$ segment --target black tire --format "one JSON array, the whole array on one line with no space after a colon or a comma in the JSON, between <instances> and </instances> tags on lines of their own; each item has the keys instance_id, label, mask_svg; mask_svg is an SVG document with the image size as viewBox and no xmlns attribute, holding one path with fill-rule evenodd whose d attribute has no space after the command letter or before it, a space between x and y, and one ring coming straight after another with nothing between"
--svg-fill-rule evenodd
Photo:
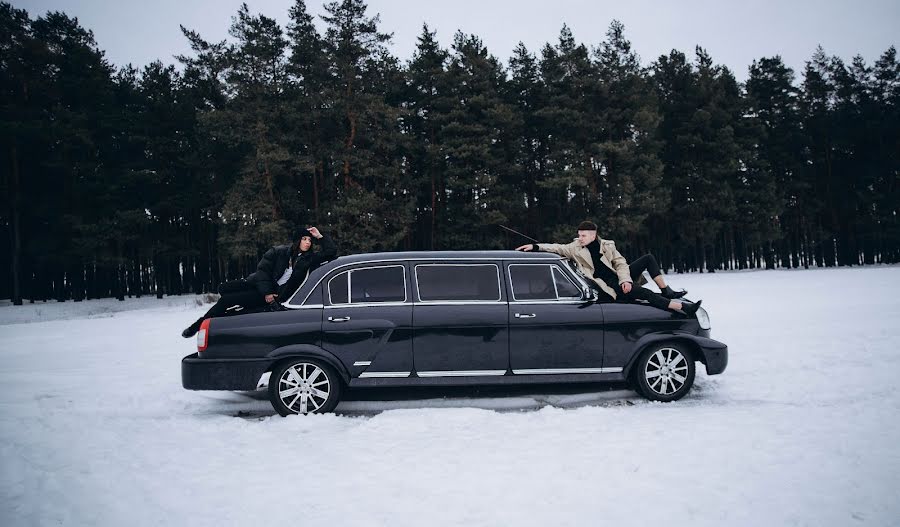
<instances>
[{"instance_id":1,"label":"black tire","mask_svg":"<svg viewBox=\"0 0 900 527\"><path fill-rule=\"evenodd\" d=\"M298 358L282 362L271 373L268 388L270 403L281 416L296 414L325 413L332 411L339 402L342 391L342 381L332 367L320 360L309 358Z\"/></svg>"},{"instance_id":2,"label":"black tire","mask_svg":"<svg viewBox=\"0 0 900 527\"><path fill-rule=\"evenodd\" d=\"M648 347L642 352L634 366L634 380L638 393L650 400L665 402L675 401L685 396L690 390L693 384L695 376L695 363L690 349L682 343L664 343Z\"/></svg>"}]
</instances>

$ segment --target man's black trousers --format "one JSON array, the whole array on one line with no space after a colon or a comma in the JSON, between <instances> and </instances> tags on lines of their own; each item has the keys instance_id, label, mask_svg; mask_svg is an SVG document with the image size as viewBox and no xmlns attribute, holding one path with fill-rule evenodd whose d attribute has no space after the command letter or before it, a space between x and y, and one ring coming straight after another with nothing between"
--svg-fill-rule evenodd
<instances>
[{"instance_id":1,"label":"man's black trousers","mask_svg":"<svg viewBox=\"0 0 900 527\"><path fill-rule=\"evenodd\" d=\"M650 274L651 278L655 278L661 275L659 264L652 254L647 254L640 257L629 265L630 274L635 284L637 284L640 276L645 270Z\"/></svg>"},{"instance_id":2,"label":"man's black trousers","mask_svg":"<svg viewBox=\"0 0 900 527\"><path fill-rule=\"evenodd\" d=\"M616 302L633 302L636 300L643 300L648 302L652 306L660 309L667 310L670 300L660 294L638 285L641 274L646 270L652 278L658 277L661 273L658 263L652 254L646 254L633 262L629 265L630 275L633 281L631 291L627 294L622 291L620 283L608 283L608 285L615 290L617 296ZM601 290L602 294L611 300L613 300Z\"/></svg>"}]
</instances>

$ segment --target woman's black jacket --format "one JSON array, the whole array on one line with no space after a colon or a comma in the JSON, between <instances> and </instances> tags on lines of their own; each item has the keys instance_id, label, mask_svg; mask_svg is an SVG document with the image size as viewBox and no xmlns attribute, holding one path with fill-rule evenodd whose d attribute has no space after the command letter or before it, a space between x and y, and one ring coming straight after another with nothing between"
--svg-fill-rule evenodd
<instances>
[{"instance_id":1,"label":"woman's black jacket","mask_svg":"<svg viewBox=\"0 0 900 527\"><path fill-rule=\"evenodd\" d=\"M322 238L317 240L323 248L315 253L312 249L304 253L298 252L298 244L277 246L270 249L264 254L257 267L257 271L247 277L246 281L252 283L262 295L279 294L281 302L287 300L285 295L289 296L301 285L307 274L323 263L332 259L337 255L337 247L327 234L323 234ZM291 277L286 283L279 288L277 281L284 273L290 264L293 256L293 269Z\"/></svg>"}]
</instances>

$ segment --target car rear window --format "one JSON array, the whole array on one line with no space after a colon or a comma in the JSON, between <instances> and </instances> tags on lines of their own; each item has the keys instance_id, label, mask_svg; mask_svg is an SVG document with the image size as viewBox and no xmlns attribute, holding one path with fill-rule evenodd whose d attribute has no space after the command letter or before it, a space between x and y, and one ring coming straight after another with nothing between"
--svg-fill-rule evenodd
<instances>
[{"instance_id":1,"label":"car rear window","mask_svg":"<svg viewBox=\"0 0 900 527\"><path fill-rule=\"evenodd\" d=\"M501 299L499 276L499 267L495 264L420 264L415 267L419 301L490 301L495 302Z\"/></svg>"}]
</instances>

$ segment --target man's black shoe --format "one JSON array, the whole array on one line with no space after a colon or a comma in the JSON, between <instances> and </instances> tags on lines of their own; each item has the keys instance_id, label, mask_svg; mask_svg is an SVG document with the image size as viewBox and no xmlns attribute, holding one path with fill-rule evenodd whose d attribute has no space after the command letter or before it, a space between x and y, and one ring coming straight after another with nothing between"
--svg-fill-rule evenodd
<instances>
[{"instance_id":1,"label":"man's black shoe","mask_svg":"<svg viewBox=\"0 0 900 527\"><path fill-rule=\"evenodd\" d=\"M700 307L702 300L699 300L695 303L682 302L682 311L689 316L694 316Z\"/></svg>"},{"instance_id":2,"label":"man's black shoe","mask_svg":"<svg viewBox=\"0 0 900 527\"><path fill-rule=\"evenodd\" d=\"M667 286L661 290L661 295L668 299L678 299L683 297L687 294L687 290L675 291L668 286Z\"/></svg>"}]
</instances>

